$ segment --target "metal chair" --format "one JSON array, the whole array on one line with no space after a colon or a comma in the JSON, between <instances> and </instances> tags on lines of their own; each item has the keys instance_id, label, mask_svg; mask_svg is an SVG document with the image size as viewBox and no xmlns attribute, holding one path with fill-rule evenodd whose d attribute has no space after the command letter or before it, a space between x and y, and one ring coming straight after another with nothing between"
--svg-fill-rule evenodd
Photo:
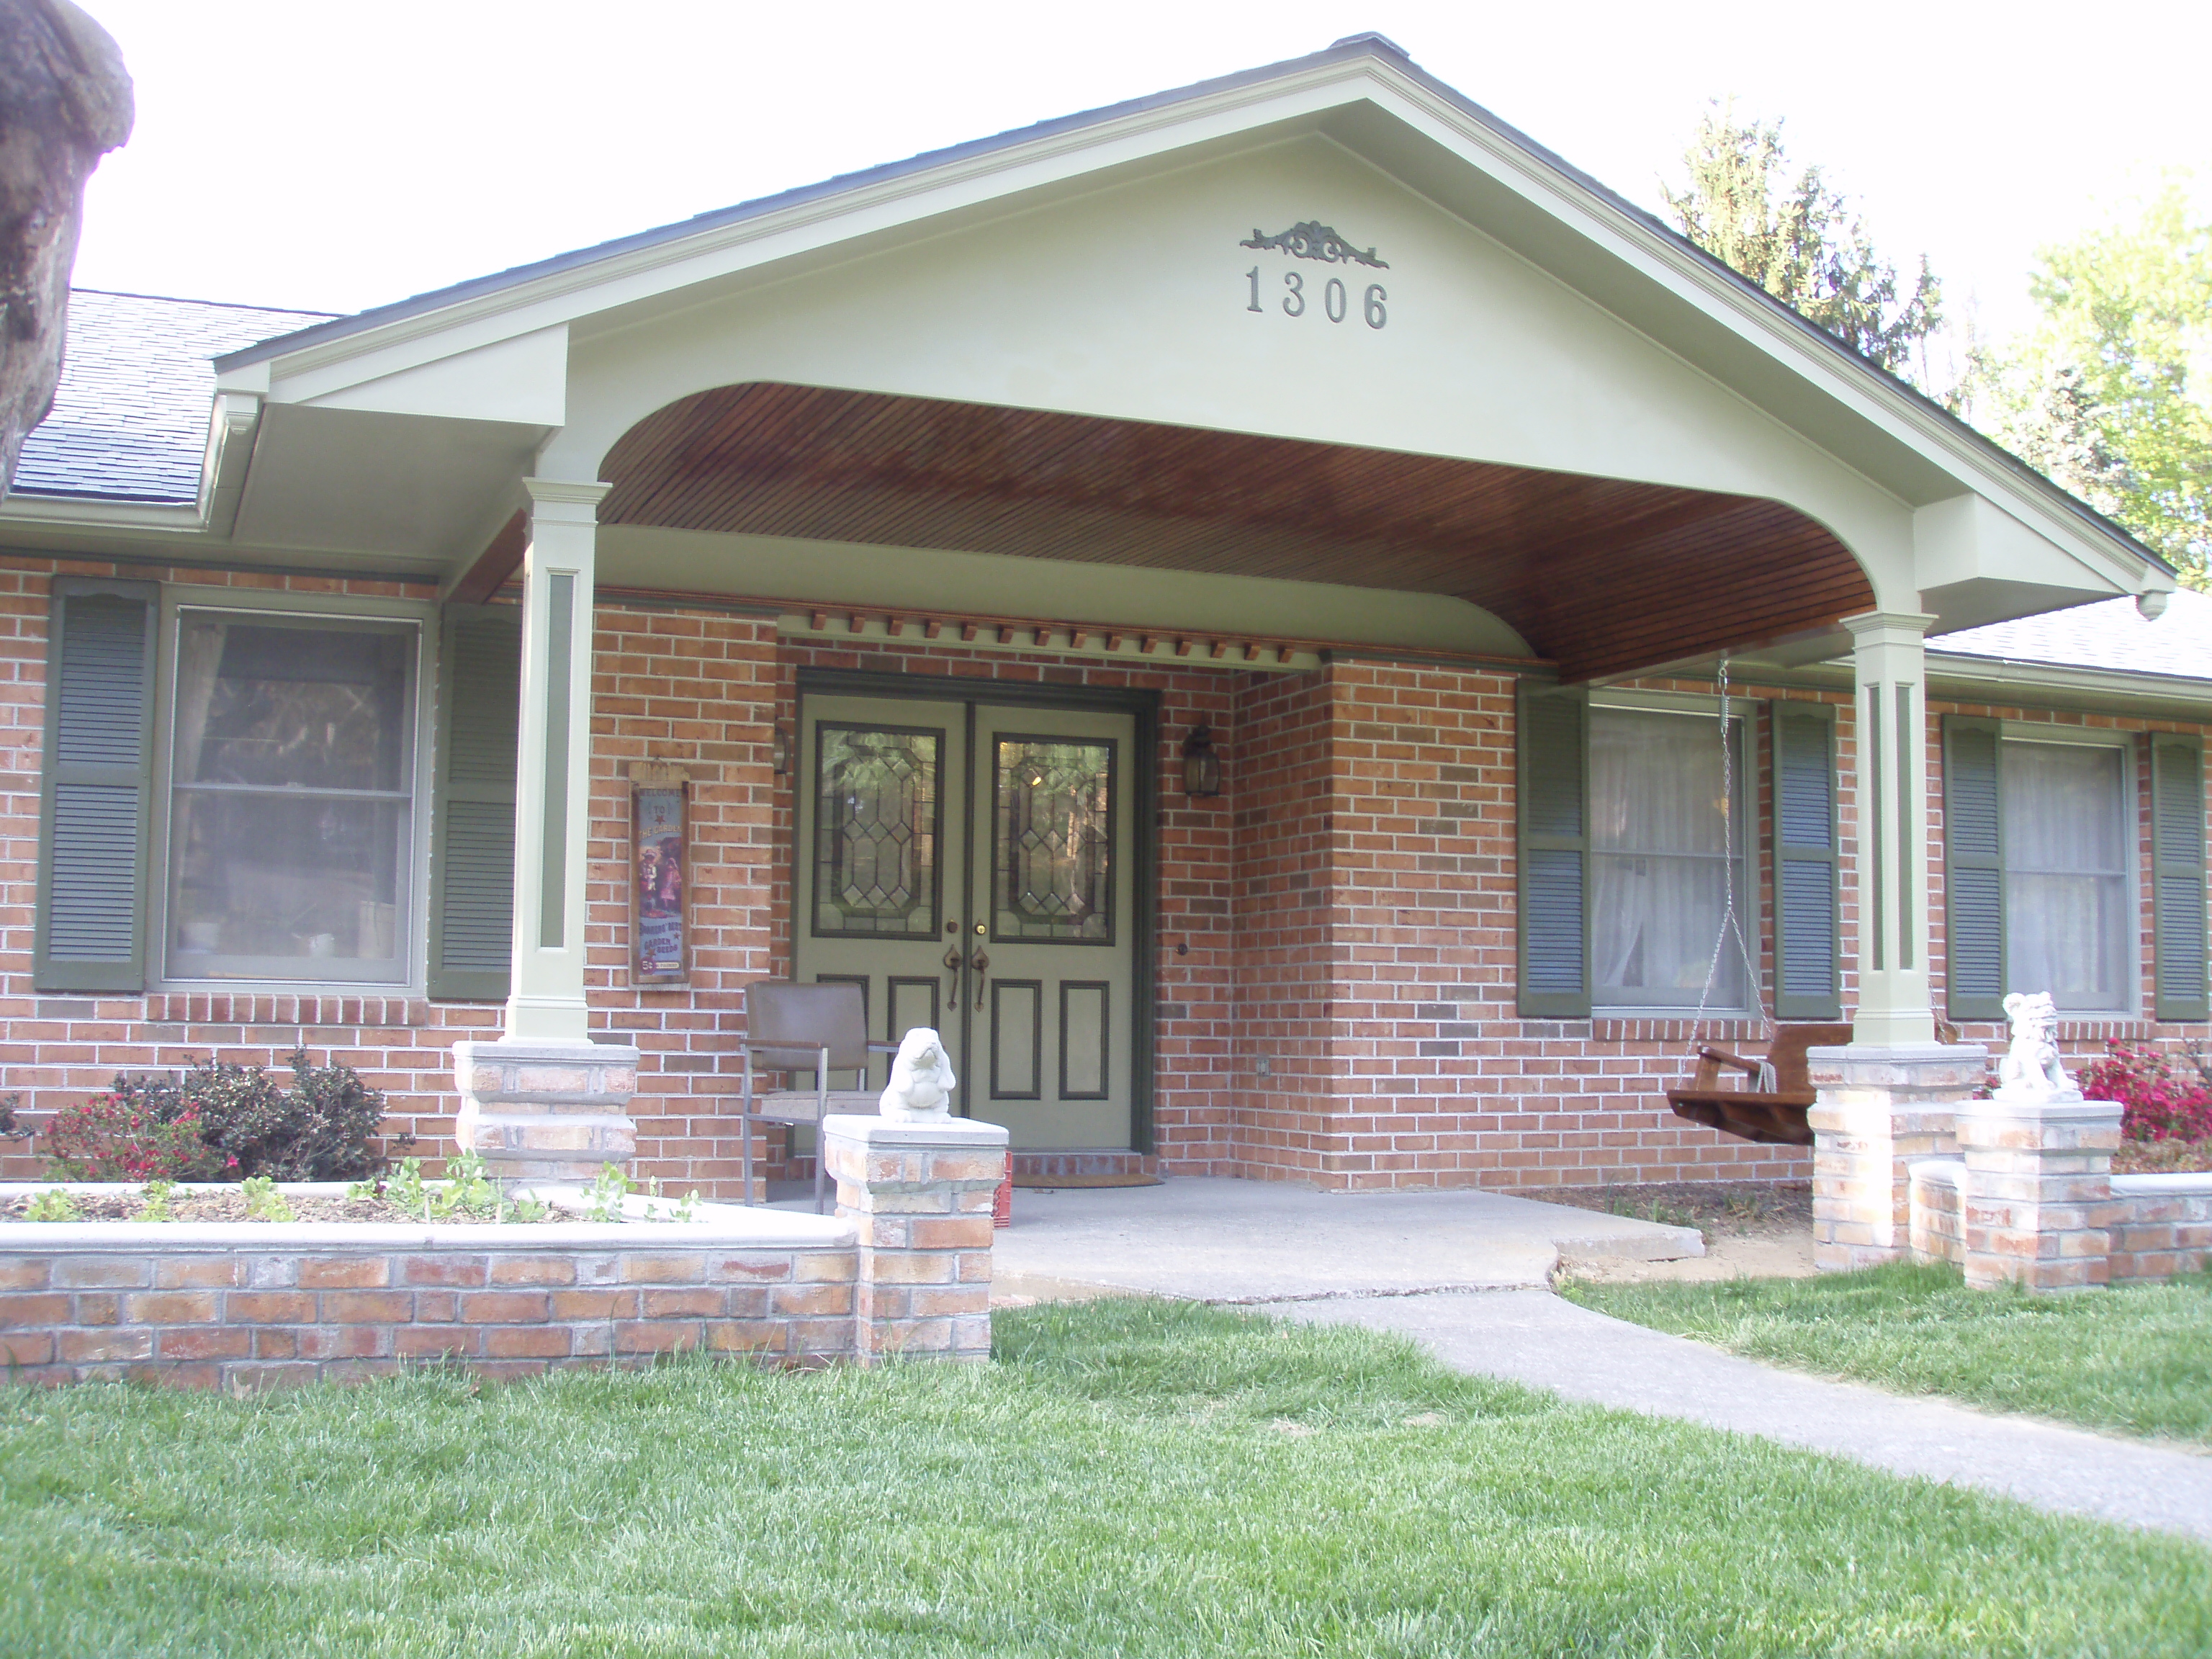
<instances>
[{"instance_id":1,"label":"metal chair","mask_svg":"<svg viewBox=\"0 0 2212 1659\"><path fill-rule=\"evenodd\" d=\"M873 1115L880 1097L866 1088L867 1067L874 1053L896 1053L898 1044L867 1040L862 987L852 982L813 983L763 981L748 985L745 995L746 1032L741 1041L744 1064L741 1103L744 1202L753 1201L753 1127L760 1122L815 1126L817 1131L815 1181L816 1212L824 1211L825 1164L818 1133L823 1117L834 1112ZM767 1073L813 1072L811 1089L756 1090L756 1060ZM828 1087L831 1072L854 1071L856 1089L837 1091Z\"/></svg>"}]
</instances>

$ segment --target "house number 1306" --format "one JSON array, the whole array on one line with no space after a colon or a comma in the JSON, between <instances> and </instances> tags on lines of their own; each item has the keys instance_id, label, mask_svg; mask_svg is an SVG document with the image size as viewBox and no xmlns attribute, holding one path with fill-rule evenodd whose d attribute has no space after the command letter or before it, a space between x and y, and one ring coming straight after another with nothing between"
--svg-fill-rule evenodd
<instances>
[{"instance_id":1,"label":"house number 1306","mask_svg":"<svg viewBox=\"0 0 2212 1659\"><path fill-rule=\"evenodd\" d=\"M1349 312L1349 292L1341 278L1331 277L1325 283L1320 299L1321 311L1333 324L1345 322ZM1296 319L1305 315L1310 306L1304 273L1295 270L1282 273L1285 292L1279 301L1284 313ZM1380 283L1366 286L1361 304L1362 318L1369 328L1379 330L1387 325L1387 292ZM1249 288L1249 313L1262 313L1261 270L1256 265L1247 274Z\"/></svg>"}]
</instances>

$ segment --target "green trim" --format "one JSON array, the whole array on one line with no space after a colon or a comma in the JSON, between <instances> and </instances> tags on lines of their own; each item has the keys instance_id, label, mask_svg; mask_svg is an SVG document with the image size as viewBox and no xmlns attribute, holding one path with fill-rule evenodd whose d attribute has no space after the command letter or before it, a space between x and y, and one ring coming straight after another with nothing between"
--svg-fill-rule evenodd
<instances>
[{"instance_id":1,"label":"green trim","mask_svg":"<svg viewBox=\"0 0 2212 1659\"><path fill-rule=\"evenodd\" d=\"M1587 1018L1592 1014L1589 824L1589 692L1583 686L1562 687L1525 679L1517 687L1516 734L1517 1012L1522 1018ZM1531 916L1537 912L1557 917L1563 932L1545 941L1548 960L1532 966ZM1548 822L1540 830L1531 822L1540 806ZM1560 947L1571 946L1573 955L1561 962Z\"/></svg>"},{"instance_id":2,"label":"green trim","mask_svg":"<svg viewBox=\"0 0 2212 1659\"><path fill-rule=\"evenodd\" d=\"M518 606L448 605L441 616L433 786L427 991L435 1000L500 1001L510 994L516 769L511 735L519 721L520 611ZM487 710L472 700L467 716L480 732L502 711L509 735L509 761L501 775L458 779L453 775L455 757L453 734L464 653L490 641L489 629L502 630L506 653L515 659L516 676L505 711ZM480 872L486 866L498 870L495 890L467 895L470 907L506 915L500 967L456 966L447 961L448 884L465 879L493 879ZM474 815L490 824L505 823L506 857L478 858L478 872L455 870L450 844L456 805L489 809Z\"/></svg>"},{"instance_id":3,"label":"green trim","mask_svg":"<svg viewBox=\"0 0 2212 1659\"><path fill-rule=\"evenodd\" d=\"M33 981L35 990L143 993L146 981L147 908L160 590L157 583L58 577L52 582L46 675ZM127 957L52 957L50 938L54 896L53 862L58 788L71 786L135 791L135 823L131 856L130 941ZM143 628L138 689L138 740L135 763L68 763L59 758L63 667L70 647L66 617L73 599L109 597L143 607Z\"/></svg>"},{"instance_id":4,"label":"green trim","mask_svg":"<svg viewBox=\"0 0 2212 1659\"><path fill-rule=\"evenodd\" d=\"M2212 1017L2212 996L2207 996L2207 899L2203 747L2201 736L2160 732L2150 736L2152 811L2154 1018L2160 1021L2202 1022Z\"/></svg>"},{"instance_id":5,"label":"green trim","mask_svg":"<svg viewBox=\"0 0 2212 1659\"><path fill-rule=\"evenodd\" d=\"M1843 1018L1840 992L1842 975L1839 877L1838 789L1836 771L1836 707L1832 703L1777 699L1770 703L1770 775L1772 805L1772 868L1774 926L1774 1012L1777 1019L1837 1022ZM1816 866L1825 873L1827 928L1830 948L1826 987L1814 991L1792 986L1788 973L1792 915L1784 901L1790 870ZM1785 811L1784 790L1789 782L1784 766L1785 726L1797 727L1800 739L1816 738L1825 759L1826 786L1826 832L1824 842L1817 844L1785 840L1785 828L1791 815Z\"/></svg>"},{"instance_id":6,"label":"green trim","mask_svg":"<svg viewBox=\"0 0 2212 1659\"><path fill-rule=\"evenodd\" d=\"M2002 1019L2007 943L2004 893L2004 846L2002 804L2002 723L1996 719L1950 715L1942 721L1946 871L1946 1006L1953 1019ZM1960 985L1960 957L1963 940L1972 940L1980 962L1970 964L1967 984Z\"/></svg>"}]
</instances>

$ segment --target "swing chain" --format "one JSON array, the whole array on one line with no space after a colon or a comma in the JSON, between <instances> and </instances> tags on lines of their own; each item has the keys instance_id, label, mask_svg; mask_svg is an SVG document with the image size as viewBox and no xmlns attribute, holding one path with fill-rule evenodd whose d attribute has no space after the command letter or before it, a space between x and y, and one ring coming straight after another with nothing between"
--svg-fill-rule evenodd
<instances>
[{"instance_id":1,"label":"swing chain","mask_svg":"<svg viewBox=\"0 0 2212 1659\"><path fill-rule=\"evenodd\" d=\"M1723 914L1714 944L1690 1039L1693 1054L1703 1046L1696 1030L1704 1024L1723 949L1733 933L1745 968L1754 1012L1762 1030L1771 1030L1759 975L1736 905L1735 782L1734 750L1730 732L1730 662L1723 653L1718 666L1719 726L1722 768L1725 902ZM1771 1087L1762 1065L1761 1088Z\"/></svg>"}]
</instances>

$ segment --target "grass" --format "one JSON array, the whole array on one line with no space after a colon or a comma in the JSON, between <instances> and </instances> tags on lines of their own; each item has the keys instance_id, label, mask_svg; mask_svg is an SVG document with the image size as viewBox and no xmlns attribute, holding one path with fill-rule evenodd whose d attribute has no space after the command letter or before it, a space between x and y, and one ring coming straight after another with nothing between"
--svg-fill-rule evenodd
<instances>
[{"instance_id":1,"label":"grass","mask_svg":"<svg viewBox=\"0 0 2212 1659\"><path fill-rule=\"evenodd\" d=\"M0 1395L0 1650L44 1655L2184 1655L2212 1650L2212 1554L2176 1539L2126 1533L1685 1425L1579 1407L1443 1370L1407 1342L1348 1328L1309 1328L1188 1305L1114 1300L1001 1315L999 1365L775 1375L694 1361L496 1388L443 1374L243 1401L105 1386Z\"/></svg>"},{"instance_id":2,"label":"grass","mask_svg":"<svg viewBox=\"0 0 2212 1659\"><path fill-rule=\"evenodd\" d=\"M1562 1285L1571 1299L1613 1316L1707 1341L1747 1357L1864 1381L1897 1392L1940 1394L1999 1410L2034 1413L2131 1434L2212 1443L2212 1275L2072 1295L1966 1289L1954 1266L1901 1264L1802 1279L1747 1279L1704 1283Z\"/></svg>"}]
</instances>

